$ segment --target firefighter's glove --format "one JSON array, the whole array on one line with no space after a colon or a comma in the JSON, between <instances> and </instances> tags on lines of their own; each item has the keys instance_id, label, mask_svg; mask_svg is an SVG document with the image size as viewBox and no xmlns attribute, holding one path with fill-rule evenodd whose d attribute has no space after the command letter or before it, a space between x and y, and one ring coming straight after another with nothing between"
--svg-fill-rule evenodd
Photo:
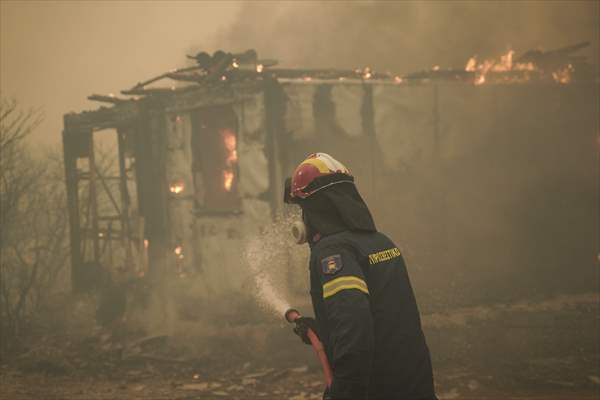
<instances>
[{"instance_id":1,"label":"firefighter's glove","mask_svg":"<svg viewBox=\"0 0 600 400\"><path fill-rule=\"evenodd\" d=\"M293 330L295 334L299 336L305 344L310 345L311 343L308 336L308 329L310 329L318 336L318 327L317 323L315 319L310 317L299 317L295 322L295 326Z\"/></svg>"}]
</instances>

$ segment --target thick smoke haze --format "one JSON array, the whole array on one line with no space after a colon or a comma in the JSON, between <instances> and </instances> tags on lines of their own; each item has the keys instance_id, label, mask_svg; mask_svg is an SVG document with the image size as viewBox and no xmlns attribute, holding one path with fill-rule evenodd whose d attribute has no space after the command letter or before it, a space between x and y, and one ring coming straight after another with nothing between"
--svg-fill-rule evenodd
<instances>
[{"instance_id":1,"label":"thick smoke haze","mask_svg":"<svg viewBox=\"0 0 600 400\"><path fill-rule=\"evenodd\" d=\"M406 73L438 65L442 67L463 67L470 56L497 57L511 47L518 53L534 48L548 50L587 40L593 43L587 54L597 61L598 53L599 2L589 1L410 1L386 2L368 1L364 2L319 2L245 3L236 22L216 41L226 48L256 48L262 57L279 59L286 66L297 66L354 68L368 66L379 70Z\"/></svg>"},{"instance_id":2,"label":"thick smoke haze","mask_svg":"<svg viewBox=\"0 0 600 400\"><path fill-rule=\"evenodd\" d=\"M469 56L494 57L511 47L518 53L533 48L551 49L586 40L592 41L592 47L582 52L596 61L598 54L599 3L594 1L468 2L254 2L129 1L115 2L93 1L1 1L0 9L0 90L4 96L15 97L25 106L41 108L47 117L33 137L40 145L59 144L62 127L62 115L67 112L93 108L97 105L86 100L87 95L115 93L149 77L186 64L185 54L201 50L213 51L220 48L230 50L257 49L261 56L280 60L282 65L291 66L352 68L368 66L376 69L404 73L439 65L463 67Z\"/></svg>"}]
</instances>

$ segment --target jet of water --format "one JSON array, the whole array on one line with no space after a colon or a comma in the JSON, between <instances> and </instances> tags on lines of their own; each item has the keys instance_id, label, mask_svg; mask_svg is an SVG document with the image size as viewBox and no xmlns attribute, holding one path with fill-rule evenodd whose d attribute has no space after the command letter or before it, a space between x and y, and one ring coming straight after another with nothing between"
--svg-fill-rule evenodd
<instances>
[{"instance_id":1,"label":"jet of water","mask_svg":"<svg viewBox=\"0 0 600 400\"><path fill-rule=\"evenodd\" d=\"M291 235L288 231L291 224L288 219L280 219L269 226L259 235L246 241L244 256L252 273L256 287L256 296L259 303L266 309L276 314L280 319L290 307L289 303L285 298L285 270L287 266L290 246L296 246Z\"/></svg>"}]
</instances>

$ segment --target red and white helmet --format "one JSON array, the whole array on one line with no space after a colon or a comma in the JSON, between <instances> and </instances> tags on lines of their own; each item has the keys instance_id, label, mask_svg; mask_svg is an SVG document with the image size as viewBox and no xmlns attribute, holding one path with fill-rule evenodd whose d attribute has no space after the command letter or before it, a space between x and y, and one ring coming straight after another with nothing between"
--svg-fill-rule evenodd
<instances>
[{"instance_id":1,"label":"red and white helmet","mask_svg":"<svg viewBox=\"0 0 600 400\"><path fill-rule=\"evenodd\" d=\"M341 163L326 153L315 153L310 155L301 163L297 167L292 175L289 196L293 199L304 199L318 191L325 188L338 183L347 182L353 183L354 179L347 168Z\"/></svg>"}]
</instances>

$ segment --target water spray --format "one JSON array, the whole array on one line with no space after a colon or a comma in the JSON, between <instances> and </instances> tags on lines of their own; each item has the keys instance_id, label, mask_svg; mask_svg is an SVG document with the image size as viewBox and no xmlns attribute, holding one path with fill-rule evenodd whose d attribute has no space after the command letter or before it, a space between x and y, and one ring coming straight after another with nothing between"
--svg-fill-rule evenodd
<instances>
[{"instance_id":1,"label":"water spray","mask_svg":"<svg viewBox=\"0 0 600 400\"><path fill-rule=\"evenodd\" d=\"M245 251L245 257L253 274L256 287L255 294L261 305L279 316L283 315L288 322L298 325L298 320L302 315L296 310L291 308L279 289L281 289L280 285L274 285L273 276L269 274L270 266L279 265L285 261L285 253L281 251L288 245L290 237L284 234L292 224L292 239L298 244L306 242L306 230L303 222L284 220L270 226L261 236L255 237L247 241ZM327 385L331 386L333 378L332 371L322 343L314 331L308 327L307 336L321 364ZM264 245L269 242L271 246Z\"/></svg>"},{"instance_id":2,"label":"water spray","mask_svg":"<svg viewBox=\"0 0 600 400\"><path fill-rule=\"evenodd\" d=\"M333 379L332 371L323 345L316 334L311 328L307 328L307 336L321 364L327 385L329 387L331 386ZM297 323L298 318L301 318L301 314L297 310L290 308L285 312L284 316L286 320L290 323Z\"/></svg>"}]
</instances>

